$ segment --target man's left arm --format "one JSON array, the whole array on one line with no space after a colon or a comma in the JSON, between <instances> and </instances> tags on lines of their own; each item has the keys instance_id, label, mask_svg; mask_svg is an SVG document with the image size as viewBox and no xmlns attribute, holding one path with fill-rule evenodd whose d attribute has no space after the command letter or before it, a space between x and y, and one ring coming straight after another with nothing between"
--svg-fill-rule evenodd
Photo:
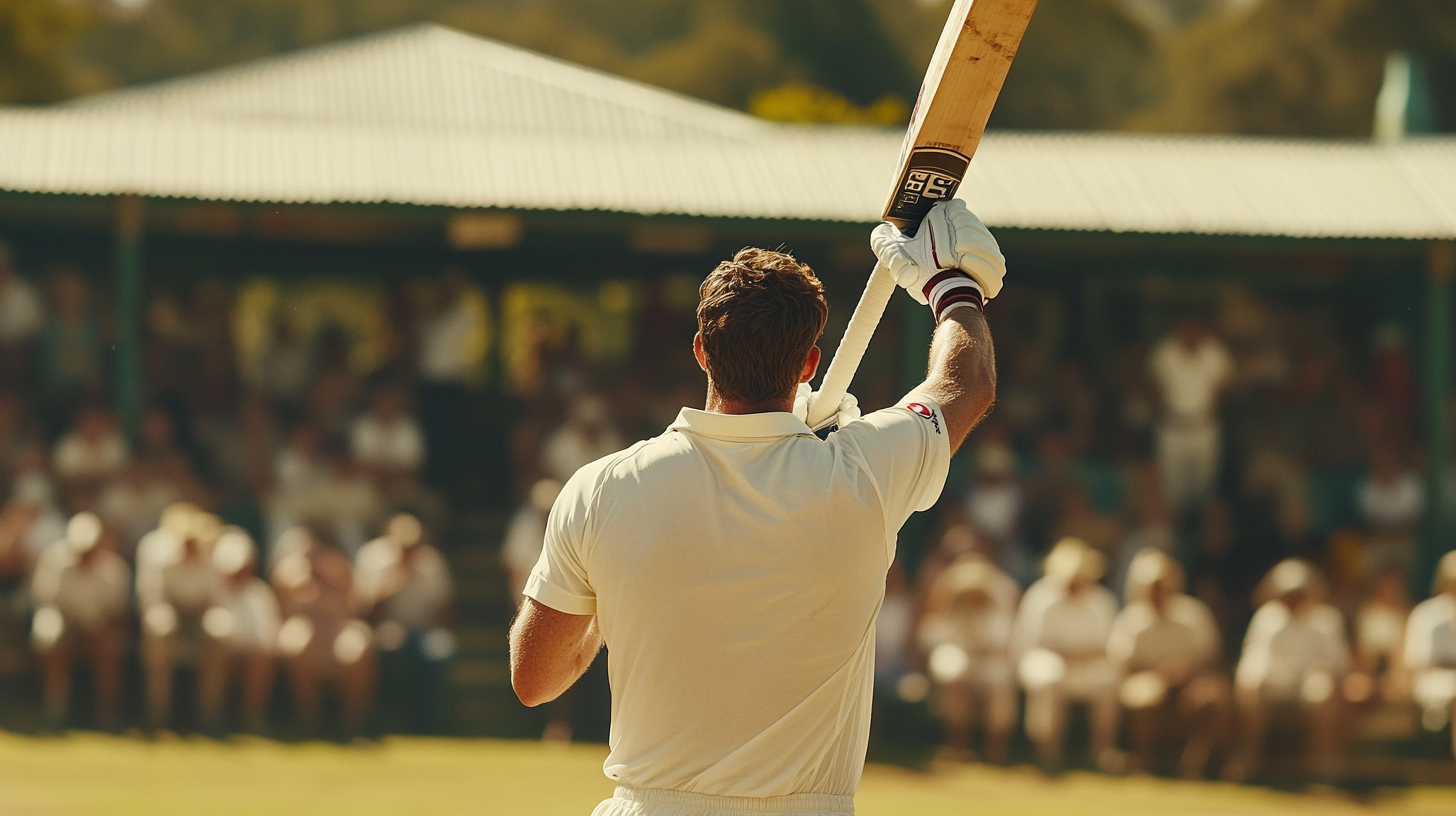
<instances>
[{"instance_id":1,"label":"man's left arm","mask_svg":"<svg viewBox=\"0 0 1456 816\"><path fill-rule=\"evenodd\" d=\"M510 630L510 662L512 686L522 703L532 707L554 700L562 694L583 675L601 648L602 641L594 615L572 615L548 607L531 598L526 598Z\"/></svg>"}]
</instances>

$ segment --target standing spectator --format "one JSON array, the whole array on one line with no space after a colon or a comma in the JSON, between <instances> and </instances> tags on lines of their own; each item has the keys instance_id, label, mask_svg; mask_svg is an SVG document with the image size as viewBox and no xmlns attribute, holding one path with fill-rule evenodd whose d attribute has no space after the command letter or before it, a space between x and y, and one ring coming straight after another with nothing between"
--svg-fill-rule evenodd
<instances>
[{"instance_id":1,"label":"standing spectator","mask_svg":"<svg viewBox=\"0 0 1456 816\"><path fill-rule=\"evenodd\" d=\"M508 572L512 590L516 596L517 606L522 599L526 583L539 558L544 545L548 515L562 488L561 482L543 477L532 486L527 498L513 514L506 531L501 550L502 561Z\"/></svg>"},{"instance_id":2,"label":"standing spectator","mask_svg":"<svg viewBox=\"0 0 1456 816\"><path fill-rule=\"evenodd\" d=\"M464 477L478 451L478 434L472 421L473 387L477 384L488 343L487 316L484 299L472 287L461 268L449 267L440 280L436 298L428 314L422 316L417 331L419 342L419 403L427 445L426 461L430 468L430 483L437 489L458 495Z\"/></svg>"},{"instance_id":3,"label":"standing spectator","mask_svg":"<svg viewBox=\"0 0 1456 816\"><path fill-rule=\"evenodd\" d=\"M621 450L625 445L612 420L606 401L594 394L577 395L571 402L566 422L548 435L543 443L542 462L549 476L564 484L581 467L603 457Z\"/></svg>"},{"instance_id":4,"label":"standing spectator","mask_svg":"<svg viewBox=\"0 0 1456 816\"><path fill-rule=\"evenodd\" d=\"M100 406L89 406L77 413L74 429L59 440L53 454L53 468L67 506L74 510L93 509L101 488L122 470L128 458L128 445L110 413Z\"/></svg>"},{"instance_id":5,"label":"standing spectator","mask_svg":"<svg viewBox=\"0 0 1456 816\"><path fill-rule=\"evenodd\" d=\"M1046 559L1046 576L1028 589L1022 600L1015 623L1014 642L1020 654L1017 674L1027 695L1025 721L1026 732L1037 747L1040 760L1047 768L1061 765L1070 705L1074 702L1085 702L1090 708L1093 759L1100 769L1118 771L1122 762L1115 748L1118 720L1117 675L1106 648L1118 604L1111 592L1097 583L1106 564L1102 555L1082 541L1068 538L1058 542Z\"/></svg>"},{"instance_id":6,"label":"standing spectator","mask_svg":"<svg viewBox=\"0 0 1456 816\"><path fill-rule=\"evenodd\" d=\"M278 600L269 584L256 576L257 554L252 541L243 531L234 529L223 533L213 548L212 566L219 578L213 605L203 616L203 628L208 639L199 681L200 719L205 727L215 731L221 727L224 704L230 687L239 687L241 730L262 734L274 682L278 630L281 624Z\"/></svg>"},{"instance_id":7,"label":"standing spectator","mask_svg":"<svg viewBox=\"0 0 1456 816\"><path fill-rule=\"evenodd\" d=\"M45 315L41 299L34 287L18 275L14 265L14 257L8 244L0 240L0 379L12 383L24 383L28 381L29 368L27 364L31 345L44 327Z\"/></svg>"},{"instance_id":8,"label":"standing spectator","mask_svg":"<svg viewBox=\"0 0 1456 816\"><path fill-rule=\"evenodd\" d=\"M1439 562L1433 588L1435 596L1417 605L1410 615L1405 633L1404 656L1405 665L1412 674L1412 695L1423 708L1422 723L1428 730L1435 731L1451 724L1456 715L1456 550L1445 554ZM1456 756L1456 728L1452 728L1452 750Z\"/></svg>"},{"instance_id":9,"label":"standing spectator","mask_svg":"<svg viewBox=\"0 0 1456 816\"><path fill-rule=\"evenodd\" d=\"M421 523L413 516L401 513L390 520L383 536L362 547L356 560L355 596L376 627L375 643L380 647L383 679L397 690L393 696L406 697L412 729L425 733L441 732L447 664L454 651L454 637L448 628L453 597L453 586L448 564L439 550L425 542Z\"/></svg>"},{"instance_id":10,"label":"standing spectator","mask_svg":"<svg viewBox=\"0 0 1456 816\"><path fill-rule=\"evenodd\" d=\"M82 512L70 519L65 537L43 551L32 580L32 597L36 606L31 633L33 647L40 656L44 681L45 718L52 727L63 727L69 711L72 662L78 655L88 662L92 672L98 722L104 728L116 727L120 711L121 677L129 609L130 570L123 559L109 548L101 521L94 514Z\"/></svg>"},{"instance_id":11,"label":"standing spectator","mask_svg":"<svg viewBox=\"0 0 1456 816\"><path fill-rule=\"evenodd\" d=\"M277 315L272 322L270 341L258 364L259 380L256 384L264 393L277 402L289 417L296 419L316 370L316 358L313 344L299 332L294 322L283 315Z\"/></svg>"},{"instance_id":12,"label":"standing spectator","mask_svg":"<svg viewBox=\"0 0 1456 816\"><path fill-rule=\"evenodd\" d=\"M964 502L966 516L979 537L987 543L996 563L1012 576L1029 581L1032 568L1030 555L1020 535L1020 524L1025 502L1024 491L1015 476L1015 455L1008 445L996 438L978 444L974 456L976 472L968 488Z\"/></svg>"},{"instance_id":13,"label":"standing spectator","mask_svg":"<svg viewBox=\"0 0 1456 816\"><path fill-rule=\"evenodd\" d=\"M371 396L369 411L356 420L351 428L350 443L353 458L374 480L380 492L386 497L395 498L411 493L417 485L420 472L424 464L425 440L419 425L406 408L404 395L397 387L388 385L377 388Z\"/></svg>"},{"instance_id":14,"label":"standing spectator","mask_svg":"<svg viewBox=\"0 0 1456 816\"><path fill-rule=\"evenodd\" d=\"M969 756L977 709L984 723L984 757L995 764L1005 762L1017 706L1011 640L1013 621L1021 590L1013 579L979 554L966 556L943 571L930 589L930 598L919 629L919 645L928 655L928 670L937 687L937 702L946 726L951 750L961 757Z\"/></svg>"},{"instance_id":15,"label":"standing spectator","mask_svg":"<svg viewBox=\"0 0 1456 816\"><path fill-rule=\"evenodd\" d=\"M1231 357L1219 340L1210 334L1203 322L1189 319L1179 323L1171 336L1160 342L1151 353L1148 368L1162 396L1162 420L1157 435L1157 456L1166 500L1181 513L1211 493L1219 472L1222 437L1218 415L1219 399L1234 373Z\"/></svg>"},{"instance_id":16,"label":"standing spectator","mask_svg":"<svg viewBox=\"0 0 1456 816\"><path fill-rule=\"evenodd\" d=\"M1403 465L1396 451L1387 445L1377 445L1372 452L1370 472L1357 488L1357 506L1365 526L1366 542L1363 572L1370 576L1383 569L1407 570L1413 565L1416 531L1424 515L1426 504L1425 486L1419 474Z\"/></svg>"},{"instance_id":17,"label":"standing spectator","mask_svg":"<svg viewBox=\"0 0 1456 816\"><path fill-rule=\"evenodd\" d=\"M1148 548L1135 555L1128 572L1126 591L1128 605L1114 621L1107 651L1123 678L1119 697L1131 715L1131 736L1140 770L1150 772L1157 769L1159 750L1172 744L1180 746L1177 768L1183 778L1194 779L1204 776L1213 749L1223 741L1231 707L1231 694L1228 682L1216 672L1221 651L1220 633L1207 605L1183 592L1183 570L1163 550Z\"/></svg>"},{"instance_id":18,"label":"standing spectator","mask_svg":"<svg viewBox=\"0 0 1456 816\"><path fill-rule=\"evenodd\" d=\"M89 287L80 272L73 267L62 264L53 269L47 283L49 302L48 319L39 338L39 373L46 406L45 416L52 437L69 423L71 407L82 399L100 396L104 377L101 362L102 333L100 325L91 308Z\"/></svg>"},{"instance_id":19,"label":"standing spectator","mask_svg":"<svg viewBox=\"0 0 1456 816\"><path fill-rule=\"evenodd\" d=\"M1256 771L1264 745L1270 714L1275 707L1293 707L1301 713L1308 740L1308 754L1318 777L1331 778L1338 774L1341 709L1338 688L1352 665L1344 620L1338 609L1324 602L1326 591L1323 577L1306 561L1290 558L1274 566L1256 591L1255 600L1261 603L1249 625L1236 674L1236 697L1243 736L1240 751L1226 770L1226 776L1240 781Z\"/></svg>"}]
</instances>

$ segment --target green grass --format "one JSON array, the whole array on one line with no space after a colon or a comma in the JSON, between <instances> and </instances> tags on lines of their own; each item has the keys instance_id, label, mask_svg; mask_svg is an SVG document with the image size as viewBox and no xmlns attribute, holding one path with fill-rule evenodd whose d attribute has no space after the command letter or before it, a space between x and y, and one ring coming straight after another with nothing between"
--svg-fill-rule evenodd
<instances>
[{"instance_id":1,"label":"green grass","mask_svg":"<svg viewBox=\"0 0 1456 816\"><path fill-rule=\"evenodd\" d=\"M87 734L45 739L0 734L0 816L329 816L340 813L349 816L494 816L585 816L612 788L599 770L605 751L599 746L558 747L525 742L394 738L375 746L347 747L328 744L288 745L259 740L226 743L206 740L149 741ZM1050 781L1029 768L937 767L927 773L871 764L856 802L862 816L966 816L970 814L1107 816L1133 814L1220 816L1304 813L1334 816L1456 813L1456 788L1418 788L1357 802L1336 794L1289 794L1259 788L1138 778L1122 779L1075 773Z\"/></svg>"}]
</instances>

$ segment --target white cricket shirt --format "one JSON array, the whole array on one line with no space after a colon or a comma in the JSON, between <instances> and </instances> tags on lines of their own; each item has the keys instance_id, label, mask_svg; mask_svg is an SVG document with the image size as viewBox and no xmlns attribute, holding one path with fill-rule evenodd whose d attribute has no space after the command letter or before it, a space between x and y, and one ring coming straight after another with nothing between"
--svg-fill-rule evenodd
<instances>
[{"instance_id":1,"label":"white cricket shirt","mask_svg":"<svg viewBox=\"0 0 1456 816\"><path fill-rule=\"evenodd\" d=\"M870 720L875 623L898 530L912 512L933 506L944 484L951 452L938 405L923 396L911 395L899 406L870 414L821 441L792 413L725 415L684 408L665 434L583 467L567 482L550 515L545 546L524 594L568 615L596 615L608 648L612 703L611 752L604 765L605 775L627 786L741 797L766 797L805 793L853 796L862 772Z\"/></svg>"}]
</instances>

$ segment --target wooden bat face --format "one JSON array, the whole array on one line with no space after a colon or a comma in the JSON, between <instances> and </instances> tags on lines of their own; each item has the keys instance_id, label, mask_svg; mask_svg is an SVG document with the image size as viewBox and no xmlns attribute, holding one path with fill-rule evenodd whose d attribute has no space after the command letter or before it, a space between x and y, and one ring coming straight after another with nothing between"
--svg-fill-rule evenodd
<instances>
[{"instance_id":1,"label":"wooden bat face","mask_svg":"<svg viewBox=\"0 0 1456 816\"><path fill-rule=\"evenodd\" d=\"M953 197L966 172L1036 4L1037 0L956 0L924 79L902 150L895 185L882 216L910 235L935 202Z\"/></svg>"}]
</instances>

